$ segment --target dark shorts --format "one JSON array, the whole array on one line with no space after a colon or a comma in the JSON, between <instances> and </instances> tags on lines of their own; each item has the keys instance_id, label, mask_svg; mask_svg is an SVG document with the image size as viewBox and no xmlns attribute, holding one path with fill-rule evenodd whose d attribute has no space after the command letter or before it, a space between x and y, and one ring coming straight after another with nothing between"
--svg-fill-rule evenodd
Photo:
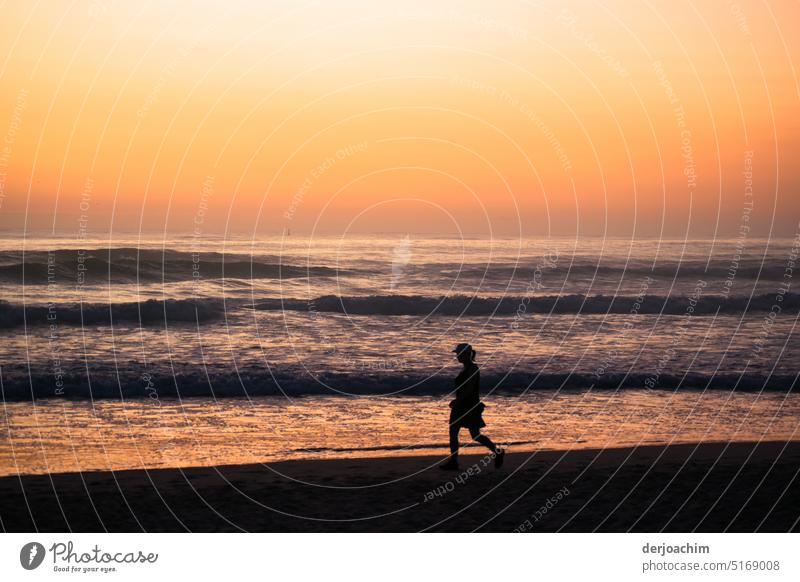
<instances>
[{"instance_id":1,"label":"dark shorts","mask_svg":"<svg viewBox=\"0 0 800 582\"><path fill-rule=\"evenodd\" d=\"M451 409L449 424L454 427L461 427L476 430L487 426L482 417L482 413L485 407L482 402L477 405L467 409L457 408Z\"/></svg>"}]
</instances>

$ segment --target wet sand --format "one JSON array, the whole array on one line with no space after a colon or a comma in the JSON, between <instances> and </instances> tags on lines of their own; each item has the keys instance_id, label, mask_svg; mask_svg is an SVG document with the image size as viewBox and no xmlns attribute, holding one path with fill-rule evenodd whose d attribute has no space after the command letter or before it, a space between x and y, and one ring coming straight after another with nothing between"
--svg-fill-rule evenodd
<instances>
[{"instance_id":1,"label":"wet sand","mask_svg":"<svg viewBox=\"0 0 800 582\"><path fill-rule=\"evenodd\" d=\"M798 531L800 515L800 441L753 443L709 443L596 450L546 451L508 454L505 466L499 471L476 448L461 457L461 472L443 472L437 468L441 457L417 457L319 460L193 468L0 477L0 524L5 531L353 531L624 531Z\"/></svg>"}]
</instances>

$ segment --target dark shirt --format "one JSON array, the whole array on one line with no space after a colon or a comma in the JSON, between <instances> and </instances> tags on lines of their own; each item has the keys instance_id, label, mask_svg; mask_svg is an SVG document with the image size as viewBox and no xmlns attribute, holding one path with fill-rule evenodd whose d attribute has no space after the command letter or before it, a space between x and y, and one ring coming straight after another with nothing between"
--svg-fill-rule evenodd
<instances>
[{"instance_id":1,"label":"dark shirt","mask_svg":"<svg viewBox=\"0 0 800 582\"><path fill-rule=\"evenodd\" d=\"M473 364L463 369L455 379L456 395L454 406L461 408L470 408L476 405L480 402L480 395L479 391L480 377L478 365Z\"/></svg>"}]
</instances>

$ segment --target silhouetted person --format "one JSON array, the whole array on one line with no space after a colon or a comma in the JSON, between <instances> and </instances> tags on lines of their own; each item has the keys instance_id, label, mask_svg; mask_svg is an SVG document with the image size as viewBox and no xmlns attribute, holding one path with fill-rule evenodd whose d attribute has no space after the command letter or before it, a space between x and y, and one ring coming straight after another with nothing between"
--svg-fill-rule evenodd
<instances>
[{"instance_id":1,"label":"silhouetted person","mask_svg":"<svg viewBox=\"0 0 800 582\"><path fill-rule=\"evenodd\" d=\"M472 438L485 446L495 454L495 467L500 469L504 460L505 451L497 447L489 437L480 433L480 429L486 426L482 416L485 405L480 402L480 376L479 369L475 362L476 353L470 344L460 343L454 351L459 362L463 363L463 369L455 379L456 397L450 404L451 410L449 424L449 438L451 455L448 461L439 468L446 470L458 470L459 432L462 427L468 428Z\"/></svg>"}]
</instances>

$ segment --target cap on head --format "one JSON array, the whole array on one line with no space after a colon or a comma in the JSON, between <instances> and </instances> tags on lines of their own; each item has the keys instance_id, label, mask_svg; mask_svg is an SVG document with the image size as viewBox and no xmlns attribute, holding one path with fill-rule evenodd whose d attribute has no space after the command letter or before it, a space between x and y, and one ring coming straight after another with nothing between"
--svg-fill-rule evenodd
<instances>
[{"instance_id":1,"label":"cap on head","mask_svg":"<svg viewBox=\"0 0 800 582\"><path fill-rule=\"evenodd\" d=\"M473 350L471 345L467 343L459 343L453 351L453 353L455 353L459 355L464 352L472 352Z\"/></svg>"}]
</instances>

